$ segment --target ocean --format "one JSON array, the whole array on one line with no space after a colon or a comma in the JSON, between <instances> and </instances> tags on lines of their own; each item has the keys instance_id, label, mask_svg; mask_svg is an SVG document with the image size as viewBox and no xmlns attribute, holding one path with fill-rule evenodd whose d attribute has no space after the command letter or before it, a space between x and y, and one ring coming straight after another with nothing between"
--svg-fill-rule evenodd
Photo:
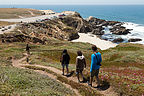
<instances>
[{"instance_id":1,"label":"ocean","mask_svg":"<svg viewBox=\"0 0 144 96\"><path fill-rule=\"evenodd\" d=\"M31 8L41 10L52 10L56 12L69 11L75 11L80 13L83 18L88 18L89 16L93 16L97 18L108 20L118 21L123 22L125 22L124 26L127 28L134 29L131 32L131 34L118 36L110 34L109 30L105 30L106 35L102 37L109 39L109 37L118 38L120 37L124 39L126 43L130 38L139 38L143 40L135 43L137 43L144 44L144 5L0 5L0 8Z\"/></svg>"}]
</instances>

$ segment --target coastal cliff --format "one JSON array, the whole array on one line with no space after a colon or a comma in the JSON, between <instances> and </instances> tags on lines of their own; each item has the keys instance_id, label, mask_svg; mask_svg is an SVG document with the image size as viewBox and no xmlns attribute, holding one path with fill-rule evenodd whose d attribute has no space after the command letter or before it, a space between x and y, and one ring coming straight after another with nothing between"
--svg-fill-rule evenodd
<instances>
[{"instance_id":1,"label":"coastal cliff","mask_svg":"<svg viewBox=\"0 0 144 96\"><path fill-rule=\"evenodd\" d=\"M52 37L57 39L70 41L76 39L80 38L79 37L78 33L91 33L100 37L104 34L104 28L108 26L112 26L110 29L112 33L112 34L121 35L125 35L129 33L130 29L127 29L121 25L123 24L122 22L114 21L108 21L101 19L96 18L91 16L87 19L83 19L80 15L79 13L75 12L73 13L75 14L63 16L56 18L50 19L46 19L39 21L28 23L22 23L18 25L15 31L17 34L16 36L15 32L13 35L12 32L9 36L9 34L1 35L1 38L2 42L26 42L41 43L45 44L43 43L48 40L46 39ZM120 41L118 40L114 40L114 42Z\"/></svg>"}]
</instances>

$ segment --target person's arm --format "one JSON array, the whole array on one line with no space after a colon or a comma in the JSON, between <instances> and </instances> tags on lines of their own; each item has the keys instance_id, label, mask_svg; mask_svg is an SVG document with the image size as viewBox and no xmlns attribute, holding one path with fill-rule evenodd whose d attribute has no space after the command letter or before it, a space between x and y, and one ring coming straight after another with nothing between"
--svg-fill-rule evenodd
<instances>
[{"instance_id":1,"label":"person's arm","mask_svg":"<svg viewBox=\"0 0 144 96\"><path fill-rule=\"evenodd\" d=\"M102 58L100 53L100 64L102 62Z\"/></svg>"},{"instance_id":2,"label":"person's arm","mask_svg":"<svg viewBox=\"0 0 144 96\"><path fill-rule=\"evenodd\" d=\"M61 55L60 60L60 62L63 62L63 55Z\"/></svg>"},{"instance_id":3,"label":"person's arm","mask_svg":"<svg viewBox=\"0 0 144 96\"><path fill-rule=\"evenodd\" d=\"M76 69L78 66L78 58L76 58Z\"/></svg>"},{"instance_id":4,"label":"person's arm","mask_svg":"<svg viewBox=\"0 0 144 96\"><path fill-rule=\"evenodd\" d=\"M94 58L92 54L91 56L91 64L90 71L91 73L93 68L94 62Z\"/></svg>"},{"instance_id":5,"label":"person's arm","mask_svg":"<svg viewBox=\"0 0 144 96\"><path fill-rule=\"evenodd\" d=\"M70 57L68 53L68 58L70 62Z\"/></svg>"}]
</instances>

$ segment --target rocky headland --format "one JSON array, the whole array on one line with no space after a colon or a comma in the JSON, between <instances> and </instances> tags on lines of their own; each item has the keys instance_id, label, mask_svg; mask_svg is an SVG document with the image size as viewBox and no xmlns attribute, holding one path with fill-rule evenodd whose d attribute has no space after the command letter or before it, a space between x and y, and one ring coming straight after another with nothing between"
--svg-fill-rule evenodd
<instances>
[{"instance_id":1,"label":"rocky headland","mask_svg":"<svg viewBox=\"0 0 144 96\"><path fill-rule=\"evenodd\" d=\"M80 15L79 13L75 12L73 14L69 15L61 16L56 18L50 19L46 19L39 21L27 23L21 23L16 27L15 31L9 34L10 33L2 34L0 36L2 38L0 38L2 42L27 42L25 41L36 43L40 43L45 44L45 41L47 41L47 38L54 37L52 38L57 38L57 39L70 41L76 39L80 38L79 37L78 33L90 33L96 35L100 38L104 34L104 28L110 26L111 26L110 30L112 34L121 35L125 35L129 33L130 33L131 29L127 29L121 25L123 25L123 23L122 22L114 21L108 21L101 19L96 18L91 16L87 19L83 19ZM121 42L123 41L122 38L117 38L119 39L116 39L112 42L118 43L116 42ZM129 40L132 41L134 40Z\"/></svg>"}]
</instances>

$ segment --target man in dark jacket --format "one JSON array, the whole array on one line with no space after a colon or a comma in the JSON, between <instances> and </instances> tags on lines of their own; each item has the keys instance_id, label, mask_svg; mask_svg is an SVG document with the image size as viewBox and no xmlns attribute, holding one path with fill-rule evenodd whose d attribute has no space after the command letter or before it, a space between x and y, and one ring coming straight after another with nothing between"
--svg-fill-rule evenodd
<instances>
[{"instance_id":1,"label":"man in dark jacket","mask_svg":"<svg viewBox=\"0 0 144 96\"><path fill-rule=\"evenodd\" d=\"M69 72L69 71L68 67L70 59L69 53L68 55L66 48L65 50L64 48L60 61L62 64L62 75L64 75L64 68L66 65L67 72L67 76Z\"/></svg>"}]
</instances>

